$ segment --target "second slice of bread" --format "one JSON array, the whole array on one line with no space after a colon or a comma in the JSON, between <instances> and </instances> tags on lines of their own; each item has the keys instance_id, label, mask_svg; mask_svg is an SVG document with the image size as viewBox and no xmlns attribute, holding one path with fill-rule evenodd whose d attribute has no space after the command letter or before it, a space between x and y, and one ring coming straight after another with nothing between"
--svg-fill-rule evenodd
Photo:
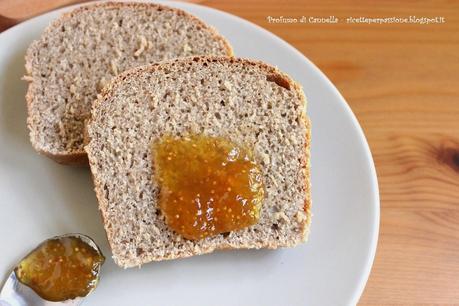
<instances>
[{"instance_id":1,"label":"second slice of bread","mask_svg":"<svg viewBox=\"0 0 459 306\"><path fill-rule=\"evenodd\" d=\"M209 54L214 55L231 55L232 51L227 41L214 30L195 17L183 11L156 4L146 3L104 2L96 4L85 5L60 17L47 28L38 40L29 47L26 57L26 80L31 81L26 98L28 105L28 124L32 144L37 151L65 164L87 164L86 155L83 149L83 133L85 121L89 116L92 103L100 91L113 77L127 69L164 60L188 56Z\"/></svg>"},{"instance_id":2,"label":"second slice of bread","mask_svg":"<svg viewBox=\"0 0 459 306\"><path fill-rule=\"evenodd\" d=\"M309 161L310 127L305 108L306 101L299 85L277 69L260 62L222 57L198 57L146 66L123 73L108 86L94 105L91 119L87 127L87 151L104 224L115 262L122 267L137 266L147 262L186 257L212 252L217 249L259 248L271 248L295 246L306 239L310 221ZM164 135L183 136L197 133L225 138L253 149L255 159L260 166L265 187L265 194L259 223L245 229L196 241L186 240L167 227L158 205L159 185L154 179L151 144Z\"/></svg>"}]
</instances>

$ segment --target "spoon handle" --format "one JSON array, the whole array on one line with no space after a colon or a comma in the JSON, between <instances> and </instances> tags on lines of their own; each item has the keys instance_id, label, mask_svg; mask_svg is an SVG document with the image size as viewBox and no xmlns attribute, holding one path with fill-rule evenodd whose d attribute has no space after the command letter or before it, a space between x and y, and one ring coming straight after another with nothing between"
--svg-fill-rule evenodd
<instances>
[{"instance_id":1,"label":"spoon handle","mask_svg":"<svg viewBox=\"0 0 459 306\"><path fill-rule=\"evenodd\" d=\"M24 285L17 279L16 275L13 271L9 276L2 289L0 292L0 306L78 306L82 303L83 299L81 298L77 298L72 300L68 300L61 302L51 302L43 299L39 296L30 288Z\"/></svg>"}]
</instances>

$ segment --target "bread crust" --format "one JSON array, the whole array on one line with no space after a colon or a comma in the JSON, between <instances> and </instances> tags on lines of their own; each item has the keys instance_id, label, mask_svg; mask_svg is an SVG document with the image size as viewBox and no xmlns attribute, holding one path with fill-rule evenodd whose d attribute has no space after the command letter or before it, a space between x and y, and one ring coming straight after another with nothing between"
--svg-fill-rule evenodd
<instances>
[{"instance_id":1,"label":"bread crust","mask_svg":"<svg viewBox=\"0 0 459 306\"><path fill-rule=\"evenodd\" d=\"M180 16L186 16L198 24L204 29L210 32L215 40L222 43L228 56L233 56L233 50L229 42L212 27L203 22L201 19L180 9L174 8L159 4L154 3L134 2L118 2L109 1L90 4L81 6L69 12L63 14L47 26L42 35L49 33L53 29L58 28L68 20L84 12L100 8L111 9L120 9L126 7L142 9L159 9L173 12ZM61 152L57 153L45 150L31 138L32 145L37 152L50 158L60 164L78 166L84 166L88 167L88 159L84 150L75 150L71 152ZM26 98L28 117L30 117L32 104L34 99L33 92L35 80L31 74L33 56L27 51L25 58L25 65L27 73L22 79L29 82ZM33 45L38 43L39 40L35 40L28 49L30 50ZM32 128L28 119L29 132L32 132Z\"/></svg>"},{"instance_id":2,"label":"bread crust","mask_svg":"<svg viewBox=\"0 0 459 306\"><path fill-rule=\"evenodd\" d=\"M138 76L145 72L152 72L161 69L167 69L168 66L180 64L185 66L192 62L218 62L241 63L256 66L266 71L267 74L273 74L281 78L290 85L290 90L295 90L306 107L306 98L303 93L301 86L293 80L286 74L271 66L261 61L237 58L233 57L209 56L197 56L195 57L183 58L139 67L126 71L116 77L106 86L97 100L93 103L93 110L97 107L104 107L99 104L110 99L112 91L127 78ZM301 241L295 240L291 240L284 244L275 243L272 241L264 241L262 246L256 247L257 248L275 249L281 247L290 247L307 240L308 236L311 219L310 175L310 140L311 136L310 127L310 120L306 115L302 118L306 126L306 155L302 157L305 171L305 188L306 196L303 211L305 215L301 223L301 233L300 237ZM159 259L151 255L141 259L143 263L153 261L169 260L183 258L210 253L217 250L229 250L235 248L228 244L224 244L215 247L201 248L179 256L163 256ZM94 183L94 189L99 202L99 207L103 220L104 211L108 206L104 193L103 187L96 174L98 170L95 164L95 159L91 159L91 155L89 152L88 157ZM120 266L126 268L139 265L136 260L132 260L121 259L113 256L114 261ZM109 238L112 234L109 228L105 227L110 247L113 249L113 241ZM85 135L85 150L90 144L91 140L87 132ZM236 249L254 249L253 245L247 244ZM88 119L87 126L91 125L93 119Z\"/></svg>"},{"instance_id":3,"label":"bread crust","mask_svg":"<svg viewBox=\"0 0 459 306\"><path fill-rule=\"evenodd\" d=\"M58 154L49 152L42 150L40 150L37 152L51 159L60 164L64 165L80 167L88 168L89 167L88 158L86 152L81 152L66 154Z\"/></svg>"}]
</instances>

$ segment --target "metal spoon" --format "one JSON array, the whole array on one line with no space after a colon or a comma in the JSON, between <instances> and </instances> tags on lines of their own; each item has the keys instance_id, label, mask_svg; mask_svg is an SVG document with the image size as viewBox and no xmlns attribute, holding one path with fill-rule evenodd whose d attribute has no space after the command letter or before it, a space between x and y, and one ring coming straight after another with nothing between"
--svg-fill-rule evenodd
<instances>
[{"instance_id":1,"label":"metal spoon","mask_svg":"<svg viewBox=\"0 0 459 306\"><path fill-rule=\"evenodd\" d=\"M3 287L0 292L0 306L73 306L79 306L83 301L85 297L78 297L74 299L71 299L60 302L52 302L42 298L31 288L19 281L14 270L10 274ZM65 235L57 236L50 239L56 239L68 237L74 237L79 238L95 250L98 254L102 254L99 248L96 244L90 237L80 234L67 234ZM99 275L100 269L100 265L96 273ZM95 288L93 288L86 296L90 294Z\"/></svg>"}]
</instances>

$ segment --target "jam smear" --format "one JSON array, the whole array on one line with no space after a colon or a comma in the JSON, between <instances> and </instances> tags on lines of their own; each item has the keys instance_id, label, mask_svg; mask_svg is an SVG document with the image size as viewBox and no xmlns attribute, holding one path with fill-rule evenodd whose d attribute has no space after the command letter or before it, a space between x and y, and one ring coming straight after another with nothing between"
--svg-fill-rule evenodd
<instances>
[{"instance_id":1,"label":"jam smear","mask_svg":"<svg viewBox=\"0 0 459 306\"><path fill-rule=\"evenodd\" d=\"M40 245L23 259L15 269L15 273L19 281L33 289L42 298L49 301L63 301L80 297L84 297L92 291L97 285L99 270L105 259L103 255L98 251L78 237L70 236L64 236L47 240Z\"/></svg>"},{"instance_id":2,"label":"jam smear","mask_svg":"<svg viewBox=\"0 0 459 306\"><path fill-rule=\"evenodd\" d=\"M165 136L153 144L154 170L156 180L160 186L159 205L169 227L187 239L195 240L248 227L258 222L261 207L264 196L264 189L261 172L253 157L252 152L247 148L238 145L224 138L199 135L193 135L181 138L176 138L169 136Z\"/></svg>"}]
</instances>

